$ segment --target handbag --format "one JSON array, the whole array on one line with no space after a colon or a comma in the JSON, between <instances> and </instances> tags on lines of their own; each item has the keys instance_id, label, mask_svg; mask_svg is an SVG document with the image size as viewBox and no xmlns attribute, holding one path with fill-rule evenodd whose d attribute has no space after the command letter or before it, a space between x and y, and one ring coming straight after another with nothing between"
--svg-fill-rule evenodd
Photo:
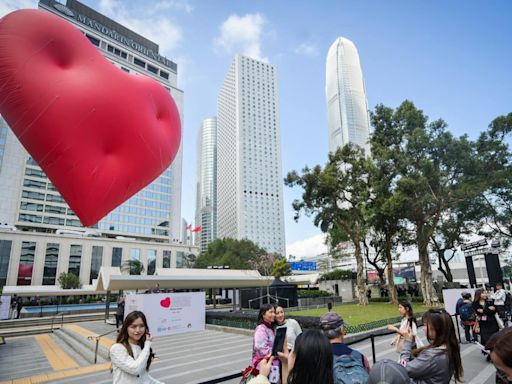
<instances>
[{"instance_id":1,"label":"handbag","mask_svg":"<svg viewBox=\"0 0 512 384\"><path fill-rule=\"evenodd\" d=\"M476 320L473 326L473 333L478 334L480 333L480 327L478 319L477 322Z\"/></svg>"}]
</instances>

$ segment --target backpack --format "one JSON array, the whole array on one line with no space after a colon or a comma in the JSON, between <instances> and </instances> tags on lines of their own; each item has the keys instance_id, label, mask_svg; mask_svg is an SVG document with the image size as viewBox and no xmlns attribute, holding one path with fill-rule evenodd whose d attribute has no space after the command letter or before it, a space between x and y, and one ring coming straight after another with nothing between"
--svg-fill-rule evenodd
<instances>
[{"instance_id":1,"label":"backpack","mask_svg":"<svg viewBox=\"0 0 512 384\"><path fill-rule=\"evenodd\" d=\"M368 382L369 376L363 364L363 357L358 351L352 351L349 355L344 355L334 356L333 363L333 368L334 384L365 384Z\"/></svg>"},{"instance_id":2,"label":"backpack","mask_svg":"<svg viewBox=\"0 0 512 384\"><path fill-rule=\"evenodd\" d=\"M505 310L509 311L511 310L512 302L512 295L511 293L507 291L506 293L506 297L504 305L505 309Z\"/></svg>"},{"instance_id":3,"label":"backpack","mask_svg":"<svg viewBox=\"0 0 512 384\"><path fill-rule=\"evenodd\" d=\"M476 317L474 312L472 308L472 304L468 303L465 303L460 307L459 312L462 321L471 321L475 320Z\"/></svg>"}]
</instances>

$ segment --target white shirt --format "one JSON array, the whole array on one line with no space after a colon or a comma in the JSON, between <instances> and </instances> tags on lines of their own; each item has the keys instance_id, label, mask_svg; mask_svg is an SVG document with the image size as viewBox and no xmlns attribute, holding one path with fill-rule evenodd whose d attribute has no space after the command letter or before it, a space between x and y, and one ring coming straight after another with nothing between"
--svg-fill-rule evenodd
<instances>
[{"instance_id":1,"label":"white shirt","mask_svg":"<svg viewBox=\"0 0 512 384\"><path fill-rule=\"evenodd\" d=\"M146 369L147 361L149 357L151 344L151 341L146 341L143 350L137 345L130 344L133 353L133 357L130 356L124 345L117 343L113 345L110 350L110 357L113 369L113 384L163 384L163 383L151 377Z\"/></svg>"},{"instance_id":2,"label":"white shirt","mask_svg":"<svg viewBox=\"0 0 512 384\"><path fill-rule=\"evenodd\" d=\"M275 328L281 328L286 327L287 329L286 333L288 350L292 350L294 347L295 341L298 335L302 333L302 330L300 326L296 320L292 319L286 319L284 324L280 325L279 325Z\"/></svg>"},{"instance_id":3,"label":"white shirt","mask_svg":"<svg viewBox=\"0 0 512 384\"><path fill-rule=\"evenodd\" d=\"M503 306L505 303L506 297L506 293L504 289L499 289L491 295L491 297L494 301L494 305L499 306Z\"/></svg>"}]
</instances>

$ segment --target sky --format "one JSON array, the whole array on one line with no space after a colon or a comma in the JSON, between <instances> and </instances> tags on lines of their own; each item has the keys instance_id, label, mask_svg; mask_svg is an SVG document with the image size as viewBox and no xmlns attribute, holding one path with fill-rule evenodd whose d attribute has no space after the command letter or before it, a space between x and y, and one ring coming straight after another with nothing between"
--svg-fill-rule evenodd
<instances>
[{"instance_id":1,"label":"sky","mask_svg":"<svg viewBox=\"0 0 512 384\"><path fill-rule=\"evenodd\" d=\"M405 99L411 100L432 119L443 118L448 124L448 129L457 136L466 134L474 140L496 116L512 113L512 25L510 21L512 2L506 0L486 1L461 0L403 1L251 0L157 0L151 1L125 0L82 0L87 5L159 44L160 53L178 63L178 87L184 91L182 216L189 222L195 217L196 147L198 131L203 119L216 115L218 93L235 54L242 54L268 62L276 67L278 76L283 174L326 162L328 149L325 90L325 62L328 49L337 37L342 36L353 41L359 52L370 111L379 103L395 108ZM287 255L310 256L326 251L322 232L312 224L312 219L302 215L298 222L294 222L293 200L301 197L301 190L283 187ZM19 8L37 8L36 0L0 0L0 16Z\"/></svg>"}]
</instances>

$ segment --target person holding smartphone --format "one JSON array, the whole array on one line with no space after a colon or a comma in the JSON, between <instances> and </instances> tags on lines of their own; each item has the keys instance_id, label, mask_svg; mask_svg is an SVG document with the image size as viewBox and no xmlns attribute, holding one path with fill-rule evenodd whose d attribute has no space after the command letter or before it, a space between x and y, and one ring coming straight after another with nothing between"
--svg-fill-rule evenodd
<instances>
[{"instance_id":1,"label":"person holding smartphone","mask_svg":"<svg viewBox=\"0 0 512 384\"><path fill-rule=\"evenodd\" d=\"M113 384L163 384L163 383L151 377L148 372L154 356L151 347L152 336L149 332L145 315L139 311L134 311L129 314L125 318L121 329L117 337L116 343L110 348L110 357L112 364Z\"/></svg>"},{"instance_id":2,"label":"person holding smartphone","mask_svg":"<svg viewBox=\"0 0 512 384\"><path fill-rule=\"evenodd\" d=\"M257 320L257 325L254 333L252 365L258 370L261 370L260 366L265 358L271 354L273 348L275 336L275 307L271 304L263 304L260 308ZM270 383L278 383L280 375L279 370L279 359L273 359L272 368L269 377Z\"/></svg>"},{"instance_id":3,"label":"person holding smartphone","mask_svg":"<svg viewBox=\"0 0 512 384\"><path fill-rule=\"evenodd\" d=\"M397 353L400 353L402 351L404 343L404 337L409 327L415 339L414 341L416 348L420 348L423 344L417 336L417 325L416 320L411 303L407 301L401 301L398 307L399 312L402 317L401 323L399 328L393 325L387 325L388 330L398 333L397 334L390 344L395 347Z\"/></svg>"}]
</instances>

